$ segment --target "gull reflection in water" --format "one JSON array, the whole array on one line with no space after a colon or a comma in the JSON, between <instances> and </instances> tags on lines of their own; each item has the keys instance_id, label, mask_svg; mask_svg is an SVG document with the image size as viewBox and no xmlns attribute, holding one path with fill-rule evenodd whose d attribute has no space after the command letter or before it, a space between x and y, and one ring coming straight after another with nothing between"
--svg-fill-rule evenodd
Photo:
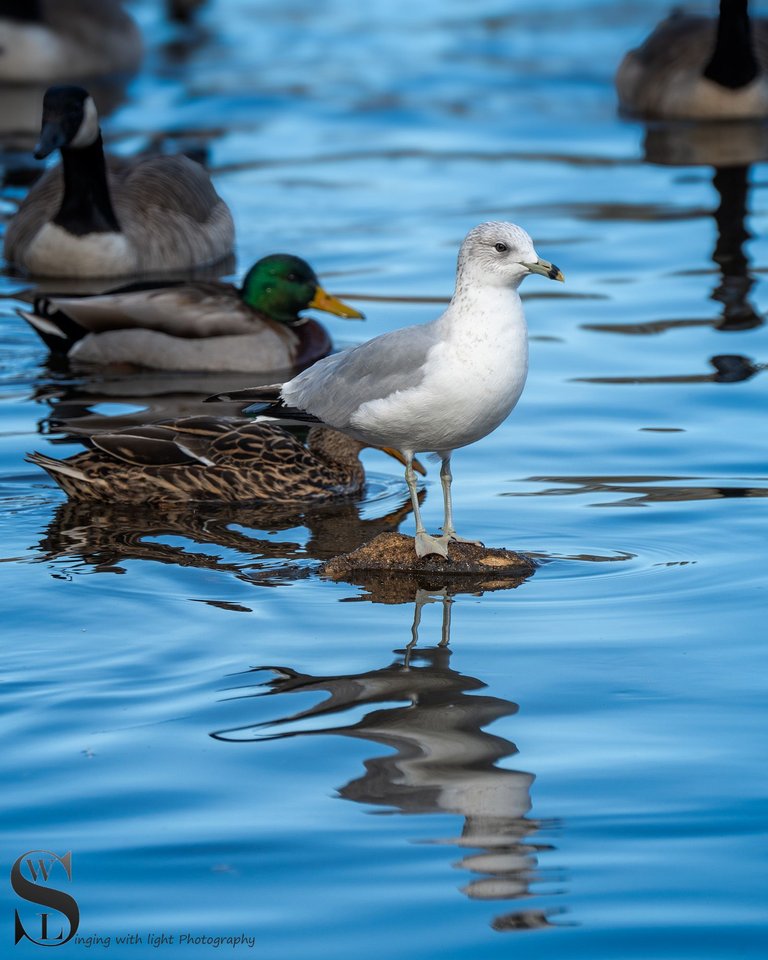
<instances>
[{"instance_id":1,"label":"gull reflection in water","mask_svg":"<svg viewBox=\"0 0 768 960\"><path fill-rule=\"evenodd\" d=\"M461 834L433 842L458 846L463 856L454 866L472 875L461 891L472 900L512 902L533 897L532 886L542 880L538 856L552 847L536 839L543 823L530 817L533 774L497 765L519 751L513 742L483 729L496 720L514 715L519 709L516 703L480 692L487 688L483 680L459 672L451 666L450 621L452 599L447 588L438 598L442 605L442 628L439 642L431 646L417 645L422 609L435 595L417 591L411 639L387 666L352 674L319 677L284 666L255 667L244 675L261 677L239 688L235 699L321 693L326 697L318 704L276 720L216 731L210 735L217 740L242 742L334 734L384 744L393 752L365 760L365 773L340 787L339 796L365 805L384 806L402 814L441 813L462 817ZM553 910L517 909L501 913L491 921L497 931L532 929L552 925ZM349 716L347 725L339 725L339 717ZM260 679L267 670L272 678Z\"/></svg>"}]
</instances>

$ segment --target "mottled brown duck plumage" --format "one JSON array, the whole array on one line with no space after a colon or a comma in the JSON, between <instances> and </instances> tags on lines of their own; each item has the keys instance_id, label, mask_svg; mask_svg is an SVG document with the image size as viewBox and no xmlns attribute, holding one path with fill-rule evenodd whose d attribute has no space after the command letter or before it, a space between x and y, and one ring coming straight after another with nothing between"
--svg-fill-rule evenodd
<instances>
[{"instance_id":1,"label":"mottled brown duck plumage","mask_svg":"<svg viewBox=\"0 0 768 960\"><path fill-rule=\"evenodd\" d=\"M85 441L90 449L62 461L35 452L26 459L46 470L71 499L152 503L190 501L242 502L247 501L294 502L329 499L361 492L366 477L358 455L364 444L322 426L309 431L307 446L278 426L239 419L199 416L91 436Z\"/></svg>"}]
</instances>

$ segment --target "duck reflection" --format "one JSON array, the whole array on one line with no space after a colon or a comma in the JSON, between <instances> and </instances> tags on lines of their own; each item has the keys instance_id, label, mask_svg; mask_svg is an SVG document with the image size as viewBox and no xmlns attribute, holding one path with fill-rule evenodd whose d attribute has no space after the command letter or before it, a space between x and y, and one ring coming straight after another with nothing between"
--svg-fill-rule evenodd
<instances>
[{"instance_id":1,"label":"duck reflection","mask_svg":"<svg viewBox=\"0 0 768 960\"><path fill-rule=\"evenodd\" d=\"M496 720L514 715L519 709L516 703L482 693L487 684L452 667L449 647L451 598L445 590L442 596L442 629L438 644L417 647L422 607L434 598L423 591L417 591L411 640L387 666L352 674L316 676L285 667L259 667L247 672L239 698L324 693L322 702L277 720L216 731L210 735L217 740L242 742L334 734L383 744L393 752L365 760L365 774L346 783L338 792L342 798L404 814L441 813L462 817L461 835L435 841L460 847L463 856L454 866L473 875L461 891L473 900L514 902L532 896L532 887L540 878L538 854L552 848L535 838L543 823L529 817L534 774L498 765L518 752L515 743L483 729ZM491 922L496 930L530 929L551 925L549 911L525 909L502 913ZM348 724L340 726L337 718L350 715ZM273 675L269 680L260 679L266 669Z\"/></svg>"},{"instance_id":2,"label":"duck reflection","mask_svg":"<svg viewBox=\"0 0 768 960\"><path fill-rule=\"evenodd\" d=\"M67 501L58 506L37 548L43 561L55 561L55 576L66 575L84 567L93 573L127 573L127 562L139 560L233 574L239 581L271 587L308 574L308 560L323 560L354 549L380 533L396 530L411 511L410 497L405 496L398 506L378 518L363 519L359 500L344 500L300 508L295 505L211 504L167 504L160 506ZM271 539L274 534L296 530L296 540ZM214 553L204 547L221 548Z\"/></svg>"},{"instance_id":3,"label":"duck reflection","mask_svg":"<svg viewBox=\"0 0 768 960\"><path fill-rule=\"evenodd\" d=\"M77 443L80 438L98 432L107 432L163 420L174 420L189 416L210 415L210 407L202 402L206 396L237 388L273 382L276 375L273 371L265 375L228 373L194 374L152 371L98 371L72 378L66 360L60 361L50 358L47 369L49 377L40 382L33 395L34 400L50 408L38 422L38 431L43 434L60 433L61 437L51 437L54 443ZM216 414L225 417L240 416L243 410L243 403L217 404Z\"/></svg>"},{"instance_id":4,"label":"duck reflection","mask_svg":"<svg viewBox=\"0 0 768 960\"><path fill-rule=\"evenodd\" d=\"M678 166L709 166L713 168L712 184L719 200L713 216L717 229L717 238L712 258L721 276L710 297L722 305L720 316L713 319L676 319L628 324L601 324L585 325L586 329L617 333L640 335L658 334L671 329L696 326L707 326L724 332L748 330L762 325L764 318L748 299L755 281L744 246L751 236L746 226L749 209L750 173L751 164L768 158L768 130L762 123L733 121L725 123L669 123L647 126L644 146L645 160L652 164Z\"/></svg>"}]
</instances>

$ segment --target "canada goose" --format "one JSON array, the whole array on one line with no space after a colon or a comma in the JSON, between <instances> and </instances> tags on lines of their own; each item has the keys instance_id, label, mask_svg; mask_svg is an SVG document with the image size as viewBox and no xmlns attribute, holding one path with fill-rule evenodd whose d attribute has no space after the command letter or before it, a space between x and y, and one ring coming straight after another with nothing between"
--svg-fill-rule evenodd
<instances>
[{"instance_id":1,"label":"canada goose","mask_svg":"<svg viewBox=\"0 0 768 960\"><path fill-rule=\"evenodd\" d=\"M239 502L262 500L277 503L326 500L361 492L366 476L358 455L365 444L325 427L310 429L307 446L280 427L241 419L198 416L105 434L96 434L84 440L90 449L61 461L36 452L26 458L47 471L72 500L101 500L143 503L193 501ZM402 463L403 458L396 450L383 449Z\"/></svg>"},{"instance_id":2,"label":"canada goose","mask_svg":"<svg viewBox=\"0 0 768 960\"><path fill-rule=\"evenodd\" d=\"M140 63L142 52L141 36L134 20L123 8L120 0L4 0L0 6L0 81L12 83L48 83L135 71Z\"/></svg>"},{"instance_id":3,"label":"canada goose","mask_svg":"<svg viewBox=\"0 0 768 960\"><path fill-rule=\"evenodd\" d=\"M747 0L720 0L720 11L718 19L675 11L657 27L640 47L626 54L617 72L616 83L621 107L627 112L650 119L684 119L713 120L758 118L768 115L768 20L750 20Z\"/></svg>"},{"instance_id":4,"label":"canada goose","mask_svg":"<svg viewBox=\"0 0 768 960\"><path fill-rule=\"evenodd\" d=\"M205 170L184 156L128 160L105 158L95 103L86 90L76 86L49 87L44 97L42 127L35 155L39 160L60 147L63 163L47 172L30 191L7 227L4 249L6 259L34 275L83 278L166 272L217 262L231 252L235 232L230 211L215 191Z\"/></svg>"},{"instance_id":5,"label":"canada goose","mask_svg":"<svg viewBox=\"0 0 768 960\"><path fill-rule=\"evenodd\" d=\"M287 254L275 254L261 259L248 271L241 288L218 282L188 282L135 284L99 295L77 297L37 296L33 311L19 311L53 352L81 362L101 364L127 364L154 369L219 372L223 371L264 372L305 366L330 352L331 342L326 330L317 321L299 316L300 311L312 307L343 317L363 319L363 315L323 290L314 271L303 259Z\"/></svg>"}]
</instances>

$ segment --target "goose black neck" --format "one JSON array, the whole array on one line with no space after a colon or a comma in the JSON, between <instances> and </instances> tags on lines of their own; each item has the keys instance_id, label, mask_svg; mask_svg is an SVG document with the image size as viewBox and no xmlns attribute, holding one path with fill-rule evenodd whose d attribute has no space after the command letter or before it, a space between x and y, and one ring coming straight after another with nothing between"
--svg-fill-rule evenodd
<instances>
[{"instance_id":1,"label":"goose black neck","mask_svg":"<svg viewBox=\"0 0 768 960\"><path fill-rule=\"evenodd\" d=\"M36 22L41 19L40 0L4 0L0 8L0 16L13 20L27 22Z\"/></svg>"},{"instance_id":2,"label":"goose black neck","mask_svg":"<svg viewBox=\"0 0 768 960\"><path fill-rule=\"evenodd\" d=\"M754 52L748 9L748 0L721 0L715 47L711 58L704 71L704 76L719 85L732 90L737 90L747 85L755 79L760 71Z\"/></svg>"},{"instance_id":3,"label":"goose black neck","mask_svg":"<svg viewBox=\"0 0 768 960\"><path fill-rule=\"evenodd\" d=\"M65 147L61 148L64 188L61 206L53 222L76 236L81 236L92 233L121 231L113 208L109 192L102 138L100 133L94 143L84 147Z\"/></svg>"},{"instance_id":4,"label":"goose black neck","mask_svg":"<svg viewBox=\"0 0 768 960\"><path fill-rule=\"evenodd\" d=\"M713 183L721 201L714 215L718 231L718 240L713 256L714 261L720 266L724 276L746 276L748 272L748 261L742 246L751 238L745 224L748 213L749 166L735 166L737 167L715 168Z\"/></svg>"}]
</instances>

